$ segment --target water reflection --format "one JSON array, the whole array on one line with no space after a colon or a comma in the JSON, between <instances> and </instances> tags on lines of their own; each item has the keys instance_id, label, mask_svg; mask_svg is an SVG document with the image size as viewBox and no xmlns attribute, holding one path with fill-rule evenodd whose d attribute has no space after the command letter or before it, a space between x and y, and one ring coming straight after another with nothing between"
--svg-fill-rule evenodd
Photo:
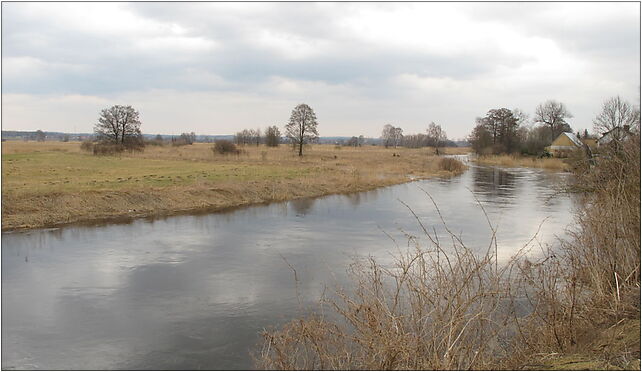
<instances>
[{"instance_id":1,"label":"water reflection","mask_svg":"<svg viewBox=\"0 0 642 372\"><path fill-rule=\"evenodd\" d=\"M298 199L292 200L288 202L297 215L304 216L311 210L315 203L316 199L312 198L302 198Z\"/></svg>"},{"instance_id":2,"label":"water reflection","mask_svg":"<svg viewBox=\"0 0 642 372\"><path fill-rule=\"evenodd\" d=\"M514 173L497 168L474 167L472 170L473 180L473 189L475 193L484 195L486 200L496 199L508 203L512 202L518 192L516 180L519 176Z\"/></svg>"},{"instance_id":3,"label":"water reflection","mask_svg":"<svg viewBox=\"0 0 642 372\"><path fill-rule=\"evenodd\" d=\"M508 257L536 232L541 220L549 219L540 232L540 241L551 243L570 221L571 200L565 195L556 195L552 186L564 181L564 175L528 170L502 170L472 166L464 175L448 180L428 180L364 193L297 200L236 210L224 213L134 221L129 224L69 227L2 235L2 368L25 369L252 369L249 351L258 341L258 332L265 327L280 324L299 314L297 290L289 264L297 269L300 298L305 307L317 301L327 284L347 284L345 270L353 257L370 255L385 262L397 248L382 230L404 247L407 234L423 237L416 220L398 200L409 204L425 226L448 239L435 208L419 186L435 198L448 225L473 249L486 250L491 231L474 196L481 200L491 220L499 227L499 257Z\"/></svg>"}]
</instances>

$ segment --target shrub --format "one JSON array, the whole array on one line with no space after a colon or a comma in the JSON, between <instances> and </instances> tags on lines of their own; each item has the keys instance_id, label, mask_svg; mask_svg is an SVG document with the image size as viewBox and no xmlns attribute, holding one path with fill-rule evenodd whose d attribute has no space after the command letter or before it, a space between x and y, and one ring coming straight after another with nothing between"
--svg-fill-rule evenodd
<instances>
[{"instance_id":1,"label":"shrub","mask_svg":"<svg viewBox=\"0 0 642 372\"><path fill-rule=\"evenodd\" d=\"M124 145L120 144L108 143L96 143L93 147L93 155L112 155L122 153L126 149Z\"/></svg>"},{"instance_id":2,"label":"shrub","mask_svg":"<svg viewBox=\"0 0 642 372\"><path fill-rule=\"evenodd\" d=\"M321 315L295 320L277 330L263 331L264 344L257 359L260 369L298 370L445 370L496 369L502 359L511 354L505 347L505 336L510 327L511 311L506 311L509 288L504 280L514 268L516 259L498 267L494 250L490 249L484 254L478 254L465 247L457 235L451 233L452 247L439 242L416 217L431 243L429 247L421 247L416 237L408 242L416 246L399 253L391 265L383 265L371 257L356 261L350 267L349 272L354 288L348 291L340 289L324 302L339 316L340 321L334 321ZM497 241L492 237L489 247L493 248Z\"/></svg>"},{"instance_id":3,"label":"shrub","mask_svg":"<svg viewBox=\"0 0 642 372\"><path fill-rule=\"evenodd\" d=\"M93 141L89 140L86 140L82 142L80 146L82 151L93 152L94 145Z\"/></svg>"},{"instance_id":4,"label":"shrub","mask_svg":"<svg viewBox=\"0 0 642 372\"><path fill-rule=\"evenodd\" d=\"M230 141L226 140L217 140L214 145L212 149L213 153L224 154L240 154L240 150L238 150L235 144Z\"/></svg>"},{"instance_id":5,"label":"shrub","mask_svg":"<svg viewBox=\"0 0 642 372\"><path fill-rule=\"evenodd\" d=\"M112 155L121 153L125 151L133 152L136 151L143 151L145 144L141 138L132 138L123 143L116 143L104 141L94 143L94 142L88 140L81 142L81 149L84 151L90 152L96 155Z\"/></svg>"},{"instance_id":6,"label":"shrub","mask_svg":"<svg viewBox=\"0 0 642 372\"><path fill-rule=\"evenodd\" d=\"M462 162L456 159L452 158L443 158L439 160L439 169L446 171L453 172L462 172L466 167Z\"/></svg>"}]
</instances>

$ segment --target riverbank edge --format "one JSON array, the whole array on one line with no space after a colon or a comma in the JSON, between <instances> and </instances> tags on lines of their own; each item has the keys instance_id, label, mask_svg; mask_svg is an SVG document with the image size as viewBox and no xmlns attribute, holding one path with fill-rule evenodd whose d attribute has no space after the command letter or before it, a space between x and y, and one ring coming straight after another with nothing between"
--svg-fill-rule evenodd
<instances>
[{"instance_id":1,"label":"riverbank edge","mask_svg":"<svg viewBox=\"0 0 642 372\"><path fill-rule=\"evenodd\" d=\"M464 173L468 169L466 167L458 171L440 171L436 173L424 176L406 176L402 178L394 177L383 179L381 183L371 184L349 184L341 185L333 190L311 190L308 186L301 183L290 183L289 186L296 185L298 191L295 197L275 198L262 197L258 199L246 200L238 200L218 205L210 205L181 208L157 208L140 212L133 206L128 212L118 211L111 213L103 212L94 217L90 217L82 215L77 215L64 221L58 221L54 220L40 223L24 224L5 224L6 216L3 215L1 233L23 232L37 229L60 228L70 226L98 226L102 225L130 223L138 219L156 220L175 216L198 215L213 213L223 213L243 208L308 198L318 198L333 195L347 195L362 192L428 179L456 177ZM111 198L131 199L131 192L125 191L107 191L85 193L93 195L95 200L99 194ZM140 193L135 196L146 196L151 199L170 195L172 190L160 189L155 189ZM173 190L180 192L188 192L197 197L206 197L206 192L212 190L227 193L224 189L211 188L198 190L193 189ZM79 194L71 195L61 194L60 197L78 197ZM202 191L202 195L193 192Z\"/></svg>"}]
</instances>

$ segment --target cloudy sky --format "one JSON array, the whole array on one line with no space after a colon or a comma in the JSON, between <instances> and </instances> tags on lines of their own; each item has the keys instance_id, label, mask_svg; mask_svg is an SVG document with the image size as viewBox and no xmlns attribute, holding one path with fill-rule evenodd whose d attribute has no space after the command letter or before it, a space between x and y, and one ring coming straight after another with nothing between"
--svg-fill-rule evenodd
<instances>
[{"instance_id":1,"label":"cloudy sky","mask_svg":"<svg viewBox=\"0 0 642 372\"><path fill-rule=\"evenodd\" d=\"M570 122L575 129L589 128L604 99L618 94L632 102L640 100L640 3L183 3L6 3L2 3L2 129L91 132L100 109L116 104L131 104L141 112L143 133L175 134L191 130L203 134L230 134L247 127L284 126L294 105L305 102L316 110L321 136L378 136L386 122L401 126L406 134L423 131L431 120L441 124L452 139L468 135L476 117L495 107L520 108L531 115L538 103L552 98L564 102L575 117Z\"/></svg>"}]
</instances>

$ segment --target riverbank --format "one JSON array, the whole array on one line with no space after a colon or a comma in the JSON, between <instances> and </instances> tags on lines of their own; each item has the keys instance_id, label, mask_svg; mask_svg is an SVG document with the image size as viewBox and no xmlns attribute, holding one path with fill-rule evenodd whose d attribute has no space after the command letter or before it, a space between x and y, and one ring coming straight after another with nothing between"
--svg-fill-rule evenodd
<instances>
[{"instance_id":1,"label":"riverbank","mask_svg":"<svg viewBox=\"0 0 642 372\"><path fill-rule=\"evenodd\" d=\"M557 171L566 171L570 170L569 164L562 159L558 158L539 158L531 156L509 155L483 155L472 159L476 163L482 165L509 167L518 167L539 168Z\"/></svg>"},{"instance_id":2,"label":"riverbank","mask_svg":"<svg viewBox=\"0 0 642 372\"><path fill-rule=\"evenodd\" d=\"M453 176L464 171L441 162L441 157L433 156L433 149L388 149L372 146L356 148L327 145L313 145L300 158L287 146L272 148L261 146L247 146L241 155L222 155L212 153L210 144L197 144L179 147L165 146L148 146L143 153L124 154L120 156L95 156L82 151L79 143L29 142L3 142L2 147L2 231L8 230L49 227L81 222L137 217L162 216L202 211L213 211L245 205L335 194L357 192L407 182L413 179ZM447 154L466 153L468 149L453 148L445 150Z\"/></svg>"}]
</instances>

